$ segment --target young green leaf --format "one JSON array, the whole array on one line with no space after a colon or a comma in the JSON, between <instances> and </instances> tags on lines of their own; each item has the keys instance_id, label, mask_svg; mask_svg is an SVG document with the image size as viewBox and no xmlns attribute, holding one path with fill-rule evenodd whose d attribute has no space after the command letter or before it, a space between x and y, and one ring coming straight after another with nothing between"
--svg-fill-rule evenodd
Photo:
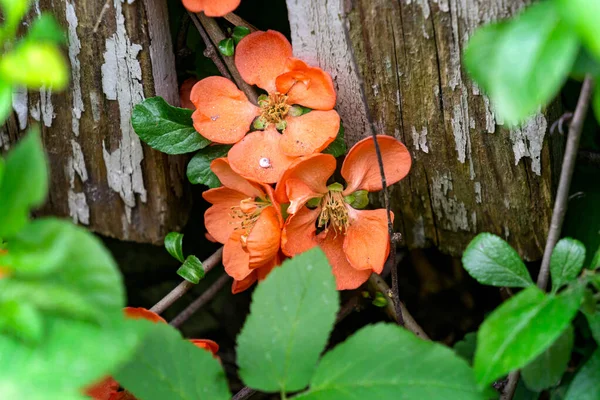
<instances>
[{"instance_id":1,"label":"young green leaf","mask_svg":"<svg viewBox=\"0 0 600 400\"><path fill-rule=\"evenodd\" d=\"M482 284L496 286L519 287L526 287L534 284L527 269L517 252L506 242L498 236L488 233L481 233L474 238L470 243L463 254L462 262L464 267L472 277Z\"/></svg>"},{"instance_id":2,"label":"young green leaf","mask_svg":"<svg viewBox=\"0 0 600 400\"><path fill-rule=\"evenodd\" d=\"M222 55L230 57L234 55L235 48L234 44L234 40L231 38L227 38L222 40L218 43L218 48L220 52Z\"/></svg>"},{"instance_id":3,"label":"young green leaf","mask_svg":"<svg viewBox=\"0 0 600 400\"><path fill-rule=\"evenodd\" d=\"M579 275L584 263L586 254L585 247L582 242L569 238L564 238L559 241L552 252L550 264L550 268L552 280L552 290L556 291L562 286L573 280Z\"/></svg>"},{"instance_id":4,"label":"young green leaf","mask_svg":"<svg viewBox=\"0 0 600 400\"><path fill-rule=\"evenodd\" d=\"M596 400L600 399L600 349L597 349L590 358L579 371L570 385L564 400Z\"/></svg>"},{"instance_id":5,"label":"young green leaf","mask_svg":"<svg viewBox=\"0 0 600 400\"><path fill-rule=\"evenodd\" d=\"M0 125L4 124L4 123L12 111L12 95L13 87L8 83L0 80Z\"/></svg>"},{"instance_id":6,"label":"young green leaf","mask_svg":"<svg viewBox=\"0 0 600 400\"><path fill-rule=\"evenodd\" d=\"M196 256L190 255L192 256L188 256L182 266L178 269L177 274L189 282L194 284L198 284L201 279L205 276L205 271L202 263Z\"/></svg>"},{"instance_id":7,"label":"young green leaf","mask_svg":"<svg viewBox=\"0 0 600 400\"><path fill-rule=\"evenodd\" d=\"M556 0L557 8L562 18L578 33L581 40L590 50L596 57L600 59L600 26L598 23L600 16L600 3L596 0Z\"/></svg>"},{"instance_id":8,"label":"young green leaf","mask_svg":"<svg viewBox=\"0 0 600 400\"><path fill-rule=\"evenodd\" d=\"M32 41L42 42L46 41L58 44L67 44L67 39L62 28L55 19L54 16L48 13L43 13L32 22L26 36L25 40Z\"/></svg>"},{"instance_id":9,"label":"young green leaf","mask_svg":"<svg viewBox=\"0 0 600 400\"><path fill-rule=\"evenodd\" d=\"M240 368L239 374L246 385L265 392L296 391L306 387L316 367L319 356L325 347L339 308L339 298L331 268L325 255L318 247L283 263L282 267L275 269L254 291L251 312L237 341L238 364Z\"/></svg>"},{"instance_id":10,"label":"young green leaf","mask_svg":"<svg viewBox=\"0 0 600 400\"><path fill-rule=\"evenodd\" d=\"M243 38L251 33L251 31L249 28L242 26L236 26L233 30L232 37L235 42L236 46Z\"/></svg>"},{"instance_id":11,"label":"young green leaf","mask_svg":"<svg viewBox=\"0 0 600 400\"><path fill-rule=\"evenodd\" d=\"M15 85L22 85L32 89L38 89L44 86L51 87L57 90L62 90L68 85L69 79L68 67L64 58L61 52L57 46L48 42L42 42L24 41L10 52L3 55L0 59L0 78L8 81Z\"/></svg>"},{"instance_id":12,"label":"young green leaf","mask_svg":"<svg viewBox=\"0 0 600 400\"><path fill-rule=\"evenodd\" d=\"M120 384L137 398L148 400L229 400L230 396L224 371L221 365L208 351L199 348L182 338L180 332L166 324L154 324L144 341L127 363L118 370L114 377Z\"/></svg>"},{"instance_id":13,"label":"young green leaf","mask_svg":"<svg viewBox=\"0 0 600 400\"><path fill-rule=\"evenodd\" d=\"M182 246L183 246L183 239L184 235L180 233L174 232L170 232L165 238L164 245L169 254L180 262L184 262L185 258L184 258Z\"/></svg>"},{"instance_id":14,"label":"young green leaf","mask_svg":"<svg viewBox=\"0 0 600 400\"><path fill-rule=\"evenodd\" d=\"M535 113L538 108L547 104L557 93L567 78L577 56L579 45L577 36L561 19L553 1L537 3L512 20L486 26L476 31L469 42L464 55L464 63L471 76L490 97L499 118L511 125L524 121L527 117Z\"/></svg>"},{"instance_id":15,"label":"young green leaf","mask_svg":"<svg viewBox=\"0 0 600 400\"><path fill-rule=\"evenodd\" d=\"M483 323L478 331L477 346L474 363L475 374L480 386L485 387L496 379L512 371L523 367L543 352L562 334L576 314L583 299L584 290L578 286L569 289L558 295L547 295L535 286L531 286L517 294L497 308Z\"/></svg>"},{"instance_id":16,"label":"young green leaf","mask_svg":"<svg viewBox=\"0 0 600 400\"><path fill-rule=\"evenodd\" d=\"M43 340L36 346L25 345L20 341L9 336L0 335L0 399L51 400L82 400L86 398L82 395L83 388L92 384L112 372L117 365L128 359L144 334L147 326L139 321L125 320L120 311L104 323L102 327L84 322L54 318L46 320L48 327Z\"/></svg>"},{"instance_id":17,"label":"young green leaf","mask_svg":"<svg viewBox=\"0 0 600 400\"><path fill-rule=\"evenodd\" d=\"M450 399L473 400L486 398L478 389L472 371L466 362L457 356L449 349L441 345L423 340L397 326L386 324L378 324L363 328L323 357L311 381L309 391L294 398L300 400L376 399L381 400L411 399L444 400Z\"/></svg>"},{"instance_id":18,"label":"young green leaf","mask_svg":"<svg viewBox=\"0 0 600 400\"><path fill-rule=\"evenodd\" d=\"M212 142L203 137L194 129L192 119L192 110L174 107L170 105L161 97L153 97L145 100L134 107L132 118L132 125L139 138L153 148L164 153L173 155L193 152L206 147Z\"/></svg>"},{"instance_id":19,"label":"young green leaf","mask_svg":"<svg viewBox=\"0 0 600 400\"><path fill-rule=\"evenodd\" d=\"M48 189L48 170L39 132L33 131L20 141L8 155L6 159L4 176L0 184L0 238L7 238L17 233L27 223L30 209L41 205L46 197Z\"/></svg>"},{"instance_id":20,"label":"young green leaf","mask_svg":"<svg viewBox=\"0 0 600 400\"><path fill-rule=\"evenodd\" d=\"M526 366L522 369L521 374L524 381L529 389L536 391L541 391L556 385L559 383L562 376L566 370L571 357L571 353L574 341L574 331L572 326L569 326L555 342Z\"/></svg>"},{"instance_id":21,"label":"young green leaf","mask_svg":"<svg viewBox=\"0 0 600 400\"><path fill-rule=\"evenodd\" d=\"M223 157L226 157L229 150L232 146L228 145L215 145L203 149L196 154L190 161L187 168L187 176L189 181L193 184L202 184L207 186L210 188L215 188L221 186L221 183L215 174L211 171L210 166L211 162L215 159Z\"/></svg>"},{"instance_id":22,"label":"young green leaf","mask_svg":"<svg viewBox=\"0 0 600 400\"><path fill-rule=\"evenodd\" d=\"M323 152L324 153L333 155L335 157L339 157L346 154L347 148L344 137L344 128L342 124L340 124L340 129L336 138Z\"/></svg>"}]
</instances>

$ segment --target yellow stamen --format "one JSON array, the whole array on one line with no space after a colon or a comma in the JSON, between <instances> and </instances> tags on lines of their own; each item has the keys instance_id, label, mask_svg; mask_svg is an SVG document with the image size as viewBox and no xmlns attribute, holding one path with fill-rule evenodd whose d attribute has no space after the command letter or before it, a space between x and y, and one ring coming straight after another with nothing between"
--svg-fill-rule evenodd
<instances>
[{"instance_id":1,"label":"yellow stamen","mask_svg":"<svg viewBox=\"0 0 600 400\"><path fill-rule=\"evenodd\" d=\"M344 197L340 191L335 190L331 190L321 199L321 207L322 209L318 219L318 227L323 229L326 233L331 226L337 234L345 235L349 224L349 220L348 211L345 204Z\"/></svg>"},{"instance_id":2,"label":"yellow stamen","mask_svg":"<svg viewBox=\"0 0 600 400\"><path fill-rule=\"evenodd\" d=\"M232 205L230 215L235 221L229 222L238 225L234 230L242 230L243 233L240 239L245 248L248 236L260 216L262 210L271 205L270 201L258 198L248 198L241 201L239 205L233 206Z\"/></svg>"},{"instance_id":3,"label":"yellow stamen","mask_svg":"<svg viewBox=\"0 0 600 400\"><path fill-rule=\"evenodd\" d=\"M265 125L272 123L276 125L281 125L290 110L290 106L287 102L288 96L277 92L259 100L259 105L262 111L260 118Z\"/></svg>"}]
</instances>

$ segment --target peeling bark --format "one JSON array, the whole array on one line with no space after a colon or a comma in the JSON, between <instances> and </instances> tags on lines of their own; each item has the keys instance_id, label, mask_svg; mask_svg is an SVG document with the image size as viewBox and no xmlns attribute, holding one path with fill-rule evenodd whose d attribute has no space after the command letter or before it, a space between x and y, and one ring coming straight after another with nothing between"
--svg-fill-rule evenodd
<instances>
[{"instance_id":1,"label":"peeling bark","mask_svg":"<svg viewBox=\"0 0 600 400\"><path fill-rule=\"evenodd\" d=\"M170 157L155 151L140 142L130 123L134 106L147 97L159 95L177 106L178 96L175 63L167 20L167 0L144 0L136 1L112 0L110 9L105 14L97 32L92 32L105 2L92 0L41 0L34 3L32 17L44 10L50 10L65 28L69 42L67 53L72 75L70 88L63 94L45 88L38 94L17 90L13 96L14 114L8 124L0 130L0 148L10 146L34 121L39 121L51 168L51 195L41 213L73 218L74 222L85 225L96 232L121 239L142 242L160 243L168 231L181 229L189 215L190 199L185 189L185 160L181 157Z\"/></svg>"},{"instance_id":2,"label":"peeling bark","mask_svg":"<svg viewBox=\"0 0 600 400\"><path fill-rule=\"evenodd\" d=\"M345 124L349 146L370 134L360 123L354 126L355 110L361 110L360 94L354 86L348 91L346 80L356 73L346 54L354 53L358 72L364 79L368 104L380 133L392 135L404 142L411 151L414 162L410 176L392 188L392 201L397 229L402 233L409 247L437 246L444 252L459 255L476 233L487 231L503 236L528 260L540 258L548 229L552 207L552 194L560 162L561 139L546 134L559 108L555 105L538 113L520 129L508 129L495 117L489 100L468 77L461 65L462 51L469 37L479 25L513 15L527 4L527 0L402 0L398 1L378 0L287 0L295 54L331 72L338 86L339 111ZM340 27L347 29L347 34L340 33ZM354 104L347 109L343 104ZM330 36L336 34L335 42Z\"/></svg>"}]
</instances>

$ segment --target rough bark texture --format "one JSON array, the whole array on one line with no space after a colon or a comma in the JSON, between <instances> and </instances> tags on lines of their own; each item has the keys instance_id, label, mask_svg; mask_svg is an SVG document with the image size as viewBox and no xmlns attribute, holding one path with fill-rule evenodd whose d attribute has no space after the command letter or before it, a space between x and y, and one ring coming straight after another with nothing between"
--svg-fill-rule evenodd
<instances>
[{"instance_id":1,"label":"rough bark texture","mask_svg":"<svg viewBox=\"0 0 600 400\"><path fill-rule=\"evenodd\" d=\"M178 100L174 58L169 30L166 0L111 0L97 32L93 31L105 2L97 0L40 0L33 5L32 17L42 10L50 10L66 29L69 43L66 54L70 62L72 77L70 89L63 93L54 93L49 88L37 93L17 92L14 96L14 117L0 133L0 147L8 148L8 142L14 142L33 122L41 126L45 145L51 164L51 192L43 213L68 217L99 233L124 240L157 243L171 230L180 229L187 219L190 203L185 188L185 160L180 157L169 157L142 144L132 128L130 121L133 107L147 97L159 95L175 106Z\"/></svg>"},{"instance_id":2,"label":"rough bark texture","mask_svg":"<svg viewBox=\"0 0 600 400\"><path fill-rule=\"evenodd\" d=\"M409 247L422 247L433 244L449 254L459 255L476 233L487 231L503 236L527 259L539 259L547 233L552 206L552 195L562 140L549 135L548 130L556 114L556 107L539 113L519 129L507 129L495 117L489 101L469 79L461 65L462 50L468 38L479 25L513 15L526 5L526 0L353 0L287 0L295 54L321 66L332 74L339 88L339 110L346 125L347 139L350 145L369 134L356 85L359 81L348 56L354 53L358 74L364 78L369 106L379 132L396 136L411 149L414 162L410 176L392 188L392 203L396 216L396 225Z\"/></svg>"}]
</instances>

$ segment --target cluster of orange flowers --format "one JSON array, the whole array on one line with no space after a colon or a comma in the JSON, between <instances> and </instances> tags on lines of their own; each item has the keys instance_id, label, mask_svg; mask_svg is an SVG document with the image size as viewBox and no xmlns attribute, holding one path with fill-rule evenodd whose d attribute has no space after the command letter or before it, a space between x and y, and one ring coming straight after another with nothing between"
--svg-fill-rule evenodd
<instances>
[{"instance_id":1,"label":"cluster of orange flowers","mask_svg":"<svg viewBox=\"0 0 600 400\"><path fill-rule=\"evenodd\" d=\"M193 86L189 98L195 109L193 116L194 126L198 132L215 143L233 144L227 157L214 160L210 167L224 186L204 192L203 197L213 205L205 213L205 223L209 238L224 245L223 261L226 271L234 280L232 291L237 294L263 278L286 257L291 257L319 245L332 265L338 289L353 289L364 283L372 272L381 273L389 251L389 240L386 209L363 210L368 204L368 192L381 191L382 183L373 138L367 138L357 143L348 153L341 169L341 176L347 184L327 183L336 170L336 160L332 155L320 153L334 141L340 128L340 117L334 109L336 94L331 77L326 72L292 57L292 46L281 33L273 31L257 31L240 40L235 53L235 64L244 81L266 91L254 105L229 79L214 76L201 80ZM377 136L384 163L387 183L392 184L404 178L410 170L411 158L404 145L391 136Z\"/></svg>"}]
</instances>

